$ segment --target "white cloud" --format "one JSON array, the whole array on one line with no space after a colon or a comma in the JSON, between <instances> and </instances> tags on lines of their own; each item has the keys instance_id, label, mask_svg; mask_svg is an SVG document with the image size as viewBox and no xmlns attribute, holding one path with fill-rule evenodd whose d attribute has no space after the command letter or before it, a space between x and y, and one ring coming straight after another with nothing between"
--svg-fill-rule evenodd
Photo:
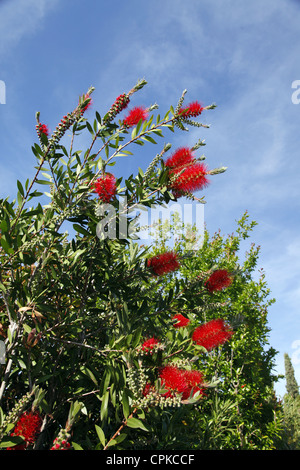
<instances>
[{"instance_id":1,"label":"white cloud","mask_svg":"<svg viewBox=\"0 0 300 470\"><path fill-rule=\"evenodd\" d=\"M12 50L25 35L34 33L43 26L42 20L46 17L44 16L57 5L58 0L53 0L49 2L45 0L12 0L6 2L0 6L0 29L1 33L0 52L0 57L9 56Z\"/></svg>"}]
</instances>

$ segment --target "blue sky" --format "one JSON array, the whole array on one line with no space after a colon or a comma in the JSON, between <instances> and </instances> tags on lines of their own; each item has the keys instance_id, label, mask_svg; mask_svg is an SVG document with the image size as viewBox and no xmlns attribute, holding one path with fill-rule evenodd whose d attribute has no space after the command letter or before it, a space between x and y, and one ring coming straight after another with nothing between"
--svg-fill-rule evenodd
<instances>
[{"instance_id":1,"label":"blue sky","mask_svg":"<svg viewBox=\"0 0 300 470\"><path fill-rule=\"evenodd\" d=\"M35 132L35 111L40 110L42 120L53 130L62 116L73 109L80 95L91 85L96 87L93 97L94 108L103 114L120 93L129 91L139 78L146 78L148 85L132 99L132 105L158 103L162 114L171 104L175 105L183 90L187 88L186 102L198 100L207 105L215 102L218 108L203 115L204 122L211 125L210 129L194 129L187 133L179 133L174 137L166 134L166 141L172 140L173 145L192 145L201 137L207 141L204 150L209 168L228 166L227 172L214 178L206 192L205 221L211 234L219 229L225 234L234 232L239 217L247 210L258 223L250 241L261 245L260 267L264 268L269 287L277 301L269 310L270 344L278 351L276 372L284 373L283 355L286 351L292 359L297 380L300 385L300 228L299 211L300 207L299 160L300 104L292 100L293 82L300 79L300 34L300 0L253 0L249 2L238 0L154 0L147 2L134 0L107 2L100 0L1 0L0 5L0 79L5 83L5 104L0 104L0 197L15 194L16 179L23 181L32 175L34 161L30 146L37 140ZM153 155L139 151L135 157L121 161L116 171L124 175L136 172L137 166L146 168ZM285 380L276 387L279 396L285 394ZM94 118L91 109L88 117Z\"/></svg>"}]
</instances>

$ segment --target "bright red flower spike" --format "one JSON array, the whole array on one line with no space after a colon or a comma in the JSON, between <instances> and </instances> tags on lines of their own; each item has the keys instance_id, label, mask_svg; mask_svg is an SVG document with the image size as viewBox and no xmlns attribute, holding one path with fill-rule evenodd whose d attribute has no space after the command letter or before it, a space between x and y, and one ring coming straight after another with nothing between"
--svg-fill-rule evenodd
<instances>
[{"instance_id":1,"label":"bright red flower spike","mask_svg":"<svg viewBox=\"0 0 300 470\"><path fill-rule=\"evenodd\" d=\"M48 138L49 134L49 130L47 125L43 124L40 124L40 123L36 125L36 128L39 135L43 134L47 136Z\"/></svg>"},{"instance_id":2,"label":"bright red flower spike","mask_svg":"<svg viewBox=\"0 0 300 470\"><path fill-rule=\"evenodd\" d=\"M177 170L173 172L173 175L179 175L171 184L172 189L177 195L177 197L187 192L191 193L195 191L201 190L209 185L209 181L206 175L208 174L206 166L202 163L196 163L186 167L181 175L180 172L183 170Z\"/></svg>"},{"instance_id":3,"label":"bright red flower spike","mask_svg":"<svg viewBox=\"0 0 300 470\"><path fill-rule=\"evenodd\" d=\"M196 344L204 347L208 351L209 351L220 345L224 344L226 341L230 339L233 334L233 332L229 326L221 319L215 319L197 327L194 331L192 336L192 340L196 342Z\"/></svg>"},{"instance_id":4,"label":"bright red flower spike","mask_svg":"<svg viewBox=\"0 0 300 470\"><path fill-rule=\"evenodd\" d=\"M223 269L224 270L218 270L212 273L208 280L205 282L205 286L211 293L215 291L219 291L222 290L232 284L232 275L229 274L227 270Z\"/></svg>"},{"instance_id":5,"label":"bright red flower spike","mask_svg":"<svg viewBox=\"0 0 300 470\"><path fill-rule=\"evenodd\" d=\"M137 125L140 120L144 121L147 119L148 115L148 110L141 106L134 108L130 110L128 114L125 118L123 122L124 126L127 127L131 127Z\"/></svg>"},{"instance_id":6,"label":"bright red flower spike","mask_svg":"<svg viewBox=\"0 0 300 470\"><path fill-rule=\"evenodd\" d=\"M204 109L201 104L197 101L196 101L187 105L186 107L180 108L179 113L180 117L186 119L190 117L196 117L200 115Z\"/></svg>"},{"instance_id":7,"label":"bright red flower spike","mask_svg":"<svg viewBox=\"0 0 300 470\"><path fill-rule=\"evenodd\" d=\"M190 322L190 320L182 315L183 314L176 314L173 316L173 320L177 320L175 321L173 326L176 328L186 327Z\"/></svg>"},{"instance_id":8,"label":"bright red flower spike","mask_svg":"<svg viewBox=\"0 0 300 470\"><path fill-rule=\"evenodd\" d=\"M108 203L113 199L116 194L117 190L116 184L116 180L115 176L109 173L106 173L97 179L93 185L94 191L98 194L99 198L102 202Z\"/></svg>"},{"instance_id":9,"label":"bright red flower spike","mask_svg":"<svg viewBox=\"0 0 300 470\"><path fill-rule=\"evenodd\" d=\"M141 348L143 351L151 353L155 347L157 345L160 343L159 340L154 337L148 339L142 344Z\"/></svg>"},{"instance_id":10,"label":"bright red flower spike","mask_svg":"<svg viewBox=\"0 0 300 470\"><path fill-rule=\"evenodd\" d=\"M34 412L30 411L31 412L24 412L20 417L11 435L14 436L21 436L24 438L25 442L19 445L14 447L8 448L8 450L24 450L29 445L34 443L39 432L42 424L42 419L38 412Z\"/></svg>"},{"instance_id":11,"label":"bright red flower spike","mask_svg":"<svg viewBox=\"0 0 300 470\"><path fill-rule=\"evenodd\" d=\"M193 153L190 148L186 147L179 147L166 161L165 166L169 168L175 170L173 169L179 170L195 161L195 157Z\"/></svg>"},{"instance_id":12,"label":"bright red flower spike","mask_svg":"<svg viewBox=\"0 0 300 470\"><path fill-rule=\"evenodd\" d=\"M182 400L188 399L193 391L193 395L198 391L202 390L201 386L203 386L203 376L201 372L197 371L191 371L180 369L173 365L169 365L162 368L160 372L159 376L162 381L162 387L168 390L164 395L166 397L172 397L176 394L182 394Z\"/></svg>"},{"instance_id":13,"label":"bright red flower spike","mask_svg":"<svg viewBox=\"0 0 300 470\"><path fill-rule=\"evenodd\" d=\"M155 256L149 259L147 263L148 267L151 268L154 274L160 276L168 273L174 271L180 267L177 254L171 251L170 252L166 252Z\"/></svg>"}]
</instances>

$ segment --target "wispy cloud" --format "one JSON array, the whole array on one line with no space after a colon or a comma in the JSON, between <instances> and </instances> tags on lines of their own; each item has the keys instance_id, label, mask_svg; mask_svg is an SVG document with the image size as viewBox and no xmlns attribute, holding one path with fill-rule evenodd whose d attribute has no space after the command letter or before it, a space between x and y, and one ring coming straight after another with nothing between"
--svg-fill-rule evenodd
<instances>
[{"instance_id":1,"label":"wispy cloud","mask_svg":"<svg viewBox=\"0 0 300 470\"><path fill-rule=\"evenodd\" d=\"M10 55L12 48L14 48L24 36L34 33L43 26L43 20L48 12L57 6L58 0L53 0L49 2L45 0L26 0L26 2L22 0L11 0L0 5L0 29L1 33L0 52L0 58Z\"/></svg>"}]
</instances>

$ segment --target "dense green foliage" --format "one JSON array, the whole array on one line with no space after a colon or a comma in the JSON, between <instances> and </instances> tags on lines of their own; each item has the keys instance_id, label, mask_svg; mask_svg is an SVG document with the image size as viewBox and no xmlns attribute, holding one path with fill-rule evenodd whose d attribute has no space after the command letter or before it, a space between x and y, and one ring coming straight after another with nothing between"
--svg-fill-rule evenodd
<instances>
[{"instance_id":1,"label":"dense green foliage","mask_svg":"<svg viewBox=\"0 0 300 470\"><path fill-rule=\"evenodd\" d=\"M299 387L295 378L294 369L291 361L289 356L286 352L284 355L285 370L286 386L287 392L292 398L296 398L299 394Z\"/></svg>"},{"instance_id":2,"label":"dense green foliage","mask_svg":"<svg viewBox=\"0 0 300 470\"><path fill-rule=\"evenodd\" d=\"M118 109L116 103L102 118L97 111L92 124L82 116L93 90L89 90L74 111L67 115L51 137L40 133L40 143L31 147L37 161L35 177L23 184L18 180L16 200L1 200L0 307L1 334L6 347L6 357L1 369L1 445L3 449L23 442L22 437L10 435L23 410L37 409L44 420L33 449L50 449L56 436L69 440L73 449L274 449L280 440L281 423L274 394L272 369L275 352L268 344L267 311L271 301L263 272L254 280L259 249L252 245L242 265L238 257L241 241L247 238L253 225L245 214L239 223L236 234L228 237L215 234L211 239L207 233L199 250L190 250L183 238L173 247L181 261L178 271L158 277L147 266L147 258L166 248L159 239L152 247L142 246L121 232L134 227L135 216L128 211L142 206L146 208L175 200L168 183L169 175L162 158L172 145L164 145L147 169L117 181L117 197L109 203L114 215L107 213L91 187L98 177L111 170L119 157L133 155L128 146L156 143L163 135L163 131L187 130L188 126L205 127L193 120L181 118L179 112L185 93L180 98L175 109L171 106L163 118L153 113L155 107L149 108L149 116L130 129L115 120ZM158 376L160 367L171 363L187 370L201 370L205 378L205 394L186 399L166 397ZM209 352L191 340L193 327L214 318L222 318L231 324L235 334L226 344ZM233 274L233 282L228 289L212 293L205 290L205 281L215 267L225 268ZM187 316L191 323L185 328L175 329L172 316L178 312ZM77 137L86 132L91 137L86 152L75 148ZM141 348L145 340L152 337L159 338L159 345L149 355ZM155 384L156 394L144 396L143 391L148 382ZM143 88L146 82L140 81L127 96ZM71 144L67 150L63 140L65 132ZM107 236L114 227L117 231L117 237ZM186 194L190 201L200 201L191 194ZM195 151L204 144L200 141L193 146ZM222 169L211 170L211 174L223 173ZM120 210L120 198L126 202Z\"/></svg>"},{"instance_id":3,"label":"dense green foliage","mask_svg":"<svg viewBox=\"0 0 300 470\"><path fill-rule=\"evenodd\" d=\"M282 408L275 395L273 385L277 378L273 373L275 362L276 352L268 343L268 307L275 301L270 296L264 272L258 268L260 247L252 243L244 254L242 250L257 223L249 221L249 216L246 212L237 224L236 233L224 237L219 231L211 237L205 230L204 240L200 240L200 248L185 259L185 264L180 273L189 280L191 288L185 291L177 305L178 310L191 318L194 323L203 322L218 317L228 320L235 329L235 333L229 343L202 356L203 369L209 378L219 379L217 386L207 390L207 398L186 412L186 446L203 449L272 449L284 447ZM189 253L192 239L196 245L199 236L196 227L181 228L181 223L176 214L171 225L161 223L153 237L158 240L155 248L158 252L165 246L168 233L175 244L176 251L182 255ZM200 289L196 276L211 269L216 265L234 273L234 281L226 290L210 294ZM175 279L166 285L166 290L173 289L178 281ZM178 232L188 235L177 238Z\"/></svg>"},{"instance_id":4,"label":"dense green foliage","mask_svg":"<svg viewBox=\"0 0 300 470\"><path fill-rule=\"evenodd\" d=\"M286 352L284 355L285 367L285 372L286 386L287 392L284 397L284 403L283 407L284 411L284 427L286 434L286 439L288 448L292 450L300 450L300 402L299 387L296 380L293 366L289 356Z\"/></svg>"}]
</instances>

